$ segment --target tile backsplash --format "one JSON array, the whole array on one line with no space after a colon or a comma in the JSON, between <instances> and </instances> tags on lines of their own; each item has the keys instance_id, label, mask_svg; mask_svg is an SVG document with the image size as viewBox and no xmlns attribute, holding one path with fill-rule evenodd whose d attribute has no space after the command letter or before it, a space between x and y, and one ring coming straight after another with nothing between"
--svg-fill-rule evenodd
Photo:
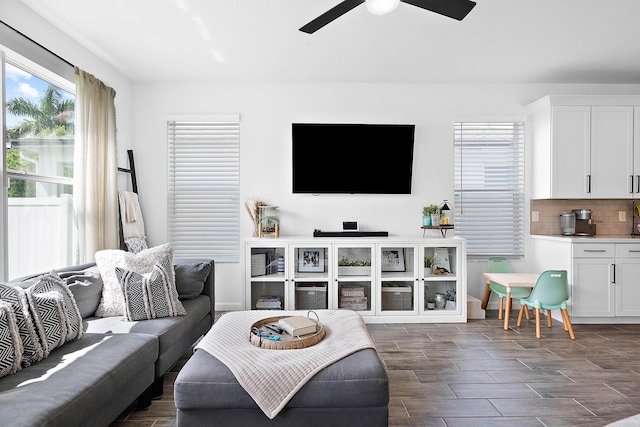
<instances>
[{"instance_id":1,"label":"tile backsplash","mask_svg":"<svg viewBox=\"0 0 640 427\"><path fill-rule=\"evenodd\" d=\"M596 225L596 235L626 235L631 234L634 219L633 217L634 203L640 203L640 200L624 199L532 199L530 203L530 234L541 235L560 235L560 213L569 212L573 209L592 209L592 220ZM620 212L625 212L625 221L620 221ZM537 215L539 221L533 221Z\"/></svg>"}]
</instances>

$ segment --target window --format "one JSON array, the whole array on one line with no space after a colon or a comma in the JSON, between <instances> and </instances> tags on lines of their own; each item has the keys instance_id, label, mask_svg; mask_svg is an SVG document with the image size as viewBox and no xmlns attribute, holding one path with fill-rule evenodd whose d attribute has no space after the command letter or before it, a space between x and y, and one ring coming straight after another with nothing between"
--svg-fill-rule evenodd
<instances>
[{"instance_id":1,"label":"window","mask_svg":"<svg viewBox=\"0 0 640 427\"><path fill-rule=\"evenodd\" d=\"M169 203L169 239L174 249L175 256L190 257L210 257L219 262L239 262L240 239L239 222L239 115L217 117L212 121L168 121L169 173L168 193Z\"/></svg>"},{"instance_id":2,"label":"window","mask_svg":"<svg viewBox=\"0 0 640 427\"><path fill-rule=\"evenodd\" d=\"M483 260L492 255L500 255L515 260L524 258L524 122L457 122L454 126L454 135L455 161L454 172L455 186L454 191L456 235L466 238L469 258Z\"/></svg>"},{"instance_id":3,"label":"window","mask_svg":"<svg viewBox=\"0 0 640 427\"><path fill-rule=\"evenodd\" d=\"M3 113L0 117L4 122L2 171L1 178L10 185L0 190L0 216L2 228L0 247L0 279L5 280L73 264L74 259L75 237L73 202L74 125L75 84L73 77L73 67L18 33L3 24L0 28L3 43L0 47L1 71L5 89L1 96ZM50 70L64 69L64 77Z\"/></svg>"}]
</instances>

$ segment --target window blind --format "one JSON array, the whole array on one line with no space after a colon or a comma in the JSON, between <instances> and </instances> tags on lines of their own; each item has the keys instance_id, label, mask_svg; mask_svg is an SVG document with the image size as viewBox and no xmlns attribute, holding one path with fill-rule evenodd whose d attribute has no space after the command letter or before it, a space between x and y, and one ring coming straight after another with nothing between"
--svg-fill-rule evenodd
<instances>
[{"instance_id":1,"label":"window blind","mask_svg":"<svg viewBox=\"0 0 640 427\"><path fill-rule=\"evenodd\" d=\"M524 253L524 122L455 122L454 127L455 164L454 169L455 186L454 190L455 224L456 235L466 238L469 259L485 259L491 255L500 255L512 259L523 259Z\"/></svg>"},{"instance_id":2,"label":"window blind","mask_svg":"<svg viewBox=\"0 0 640 427\"><path fill-rule=\"evenodd\" d=\"M169 239L174 249L174 256L187 257L211 257L217 262L239 262L240 239L239 222L239 172L240 168L239 143L239 116L234 116L224 120L209 122L168 121L169 168L168 199L168 209Z\"/></svg>"}]
</instances>

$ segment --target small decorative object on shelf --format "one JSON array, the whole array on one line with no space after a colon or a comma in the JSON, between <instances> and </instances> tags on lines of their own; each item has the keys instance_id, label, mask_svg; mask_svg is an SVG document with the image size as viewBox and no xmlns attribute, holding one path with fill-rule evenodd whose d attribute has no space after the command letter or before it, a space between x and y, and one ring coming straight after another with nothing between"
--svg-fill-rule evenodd
<instances>
[{"instance_id":1,"label":"small decorative object on shelf","mask_svg":"<svg viewBox=\"0 0 640 427\"><path fill-rule=\"evenodd\" d=\"M440 293L436 293L435 296L435 309L444 309L446 304L446 299L445 294Z\"/></svg>"},{"instance_id":2,"label":"small decorative object on shelf","mask_svg":"<svg viewBox=\"0 0 640 427\"><path fill-rule=\"evenodd\" d=\"M439 209L441 217L440 225L446 225L453 224L453 215L454 207L453 203L445 199L440 205Z\"/></svg>"},{"instance_id":3,"label":"small decorative object on shelf","mask_svg":"<svg viewBox=\"0 0 640 427\"><path fill-rule=\"evenodd\" d=\"M633 202L633 213L632 230L631 235L633 236L640 235L640 201L636 200L634 201Z\"/></svg>"},{"instance_id":4,"label":"small decorative object on shelf","mask_svg":"<svg viewBox=\"0 0 640 427\"><path fill-rule=\"evenodd\" d=\"M259 219L260 211L260 207L267 205L263 202L258 200L249 200L245 202L245 207L247 211L251 218L254 229L254 236L260 236L259 228L260 218Z\"/></svg>"},{"instance_id":5,"label":"small decorative object on shelf","mask_svg":"<svg viewBox=\"0 0 640 427\"><path fill-rule=\"evenodd\" d=\"M431 205L423 207L422 214L423 212L423 227L427 227L435 225L439 225L433 223L433 216L435 215L439 215L439 209L437 205L433 204L431 204Z\"/></svg>"},{"instance_id":6,"label":"small decorative object on shelf","mask_svg":"<svg viewBox=\"0 0 640 427\"><path fill-rule=\"evenodd\" d=\"M262 237L266 235L274 235L276 238L279 237L279 215L277 206L269 206L263 205L259 207L259 237Z\"/></svg>"}]
</instances>

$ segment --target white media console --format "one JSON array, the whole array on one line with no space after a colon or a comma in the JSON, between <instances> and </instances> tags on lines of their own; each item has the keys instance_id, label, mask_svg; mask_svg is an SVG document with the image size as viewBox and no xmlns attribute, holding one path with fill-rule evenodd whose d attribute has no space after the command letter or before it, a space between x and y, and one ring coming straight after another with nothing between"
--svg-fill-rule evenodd
<instances>
[{"instance_id":1,"label":"white media console","mask_svg":"<svg viewBox=\"0 0 640 427\"><path fill-rule=\"evenodd\" d=\"M309 237L253 238L245 240L243 254L244 271L245 309L275 309L292 310L337 309L341 308L357 310L368 323L394 323L467 322L466 240L459 238L392 237ZM427 259L434 259L432 270L427 270ZM438 306L431 309L431 299Z\"/></svg>"}]
</instances>

